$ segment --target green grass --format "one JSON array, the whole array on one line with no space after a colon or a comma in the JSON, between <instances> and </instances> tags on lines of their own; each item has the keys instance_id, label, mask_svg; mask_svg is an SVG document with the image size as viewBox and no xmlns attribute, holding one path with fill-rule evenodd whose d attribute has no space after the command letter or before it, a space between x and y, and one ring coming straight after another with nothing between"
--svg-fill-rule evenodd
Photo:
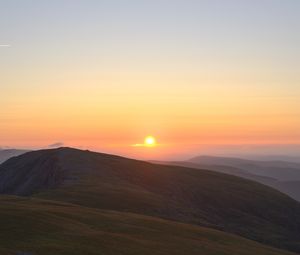
<instances>
[{"instance_id":1,"label":"green grass","mask_svg":"<svg viewBox=\"0 0 300 255\"><path fill-rule=\"evenodd\" d=\"M89 208L65 203L29 198L25 198L0 196L0 255L14 255L19 251L27 252L36 255L125 255L191 255L195 254L216 255L280 255L287 255L291 253L273 248L233 235L219 231L187 224L164 220L157 218L129 213Z\"/></svg>"}]
</instances>

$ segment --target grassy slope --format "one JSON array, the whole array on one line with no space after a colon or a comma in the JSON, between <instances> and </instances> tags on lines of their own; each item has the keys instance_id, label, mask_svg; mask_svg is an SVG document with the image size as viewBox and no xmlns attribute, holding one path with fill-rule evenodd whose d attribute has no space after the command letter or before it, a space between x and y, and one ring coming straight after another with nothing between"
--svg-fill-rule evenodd
<instances>
[{"instance_id":1,"label":"grassy slope","mask_svg":"<svg viewBox=\"0 0 300 255\"><path fill-rule=\"evenodd\" d=\"M271 248L243 238L215 230L140 215L95 209L58 202L37 199L6 196L0 196L0 255L6 255L15 254L19 251L27 252L33 254L54 255L81 255L98 254L105 255L136 254L167 255L171 254L178 255L194 254L217 255L230 255L234 254L243 255L287 255L292 253Z\"/></svg>"}]
</instances>

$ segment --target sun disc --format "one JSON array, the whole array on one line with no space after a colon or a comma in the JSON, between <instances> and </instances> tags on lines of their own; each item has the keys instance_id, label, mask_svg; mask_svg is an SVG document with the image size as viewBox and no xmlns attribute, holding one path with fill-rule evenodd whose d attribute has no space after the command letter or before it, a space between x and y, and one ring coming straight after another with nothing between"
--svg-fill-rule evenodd
<instances>
[{"instance_id":1,"label":"sun disc","mask_svg":"<svg viewBox=\"0 0 300 255\"><path fill-rule=\"evenodd\" d=\"M152 136L147 136L144 141L145 146L152 147L156 145L156 139Z\"/></svg>"}]
</instances>

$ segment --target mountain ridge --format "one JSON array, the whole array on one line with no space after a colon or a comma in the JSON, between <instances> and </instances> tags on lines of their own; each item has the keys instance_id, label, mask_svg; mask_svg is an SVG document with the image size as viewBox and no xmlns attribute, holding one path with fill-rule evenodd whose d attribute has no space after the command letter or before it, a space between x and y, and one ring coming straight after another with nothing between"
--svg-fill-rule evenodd
<instances>
[{"instance_id":1,"label":"mountain ridge","mask_svg":"<svg viewBox=\"0 0 300 255\"><path fill-rule=\"evenodd\" d=\"M30 152L11 159L0 165L0 193L29 196L40 198L71 203L87 207L136 213L208 227L239 235L262 243L299 252L300 248L300 204L283 194L263 185L237 177L212 171L181 167L157 165L145 162L112 155L79 150L70 148L55 149Z\"/></svg>"}]
</instances>

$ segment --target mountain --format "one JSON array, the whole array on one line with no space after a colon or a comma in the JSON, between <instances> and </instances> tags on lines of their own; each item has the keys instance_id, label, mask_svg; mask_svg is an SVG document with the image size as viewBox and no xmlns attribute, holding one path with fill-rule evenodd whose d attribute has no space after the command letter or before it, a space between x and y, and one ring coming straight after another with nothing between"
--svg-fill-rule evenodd
<instances>
[{"instance_id":1,"label":"mountain","mask_svg":"<svg viewBox=\"0 0 300 255\"><path fill-rule=\"evenodd\" d=\"M217 157L209 156L199 156L188 160L188 162L196 164L216 165L223 166L229 166L237 168L252 174L265 176L269 177L274 178L281 181L300 180L300 163L289 162L285 161L264 161L250 160L238 158Z\"/></svg>"},{"instance_id":2,"label":"mountain","mask_svg":"<svg viewBox=\"0 0 300 255\"><path fill-rule=\"evenodd\" d=\"M111 155L66 148L58 149L35 151L10 159L0 165L0 193L24 196L30 196L41 199L53 200L89 208L105 210L112 210L124 213L132 213L149 216L212 228L237 235L272 246L300 252L300 204L287 196L273 189L255 182L229 175L212 171L195 169L183 167L158 165Z\"/></svg>"},{"instance_id":3,"label":"mountain","mask_svg":"<svg viewBox=\"0 0 300 255\"><path fill-rule=\"evenodd\" d=\"M204 168L220 172L226 172L233 175L256 181L267 185L277 189L282 192L299 201L300 201L300 180L300 165L299 163L283 161L259 161L236 158L215 157L209 156L200 156L187 161L177 162L164 162L164 164L168 164L186 166L192 166L195 168L202 169Z\"/></svg>"},{"instance_id":4,"label":"mountain","mask_svg":"<svg viewBox=\"0 0 300 255\"><path fill-rule=\"evenodd\" d=\"M29 151L25 150L21 150L13 149L9 149L1 150L0 148L0 164L7 160L8 159L12 157L18 156L27 152Z\"/></svg>"},{"instance_id":5,"label":"mountain","mask_svg":"<svg viewBox=\"0 0 300 255\"><path fill-rule=\"evenodd\" d=\"M267 155L261 155L255 154L257 155L246 155L247 158L252 160L265 161L282 161L289 162L300 163L300 154L299 156L293 155L285 155L277 154L273 155L275 154Z\"/></svg>"},{"instance_id":6,"label":"mountain","mask_svg":"<svg viewBox=\"0 0 300 255\"><path fill-rule=\"evenodd\" d=\"M169 165L179 166L198 169L205 169L214 171L227 174L236 176L255 181L264 184L268 185L272 183L277 182L277 179L276 179L269 177L253 174L252 174L245 170L230 166L224 165L213 165L197 163L193 163L188 161L149 161L156 164Z\"/></svg>"},{"instance_id":7,"label":"mountain","mask_svg":"<svg viewBox=\"0 0 300 255\"><path fill-rule=\"evenodd\" d=\"M267 185L280 191L286 194L292 198L300 202L300 180L288 181L280 181L274 178L249 173L247 170L241 169L235 167L223 165L213 165L197 163L193 163L188 161L150 161L153 163L167 165L171 165L187 167L198 169L206 169L214 171L228 174L240 177L258 182Z\"/></svg>"},{"instance_id":8,"label":"mountain","mask_svg":"<svg viewBox=\"0 0 300 255\"><path fill-rule=\"evenodd\" d=\"M300 180L296 180L294 181L287 181L275 182L272 186L277 189L293 198L298 201L300 201Z\"/></svg>"},{"instance_id":9,"label":"mountain","mask_svg":"<svg viewBox=\"0 0 300 255\"><path fill-rule=\"evenodd\" d=\"M167 165L171 165L187 167L198 169L206 169L214 171L228 174L240 177L258 182L267 185L280 191L286 194L292 198L300 202L300 180L288 181L280 181L274 178L258 175L252 174L245 170L234 167L223 165L213 165L196 163L192 163L188 161L150 161L153 163Z\"/></svg>"},{"instance_id":10,"label":"mountain","mask_svg":"<svg viewBox=\"0 0 300 255\"><path fill-rule=\"evenodd\" d=\"M102 210L61 202L31 198L24 198L9 196L0 196L0 255L7 255L54 255L81 255L85 254L92 255L132 255L137 254L150 255L196 255L200 254L207 255L217 254L222 255L291 255L295 254L267 246L233 235L207 228L165 220L157 218L125 212Z\"/></svg>"}]
</instances>

